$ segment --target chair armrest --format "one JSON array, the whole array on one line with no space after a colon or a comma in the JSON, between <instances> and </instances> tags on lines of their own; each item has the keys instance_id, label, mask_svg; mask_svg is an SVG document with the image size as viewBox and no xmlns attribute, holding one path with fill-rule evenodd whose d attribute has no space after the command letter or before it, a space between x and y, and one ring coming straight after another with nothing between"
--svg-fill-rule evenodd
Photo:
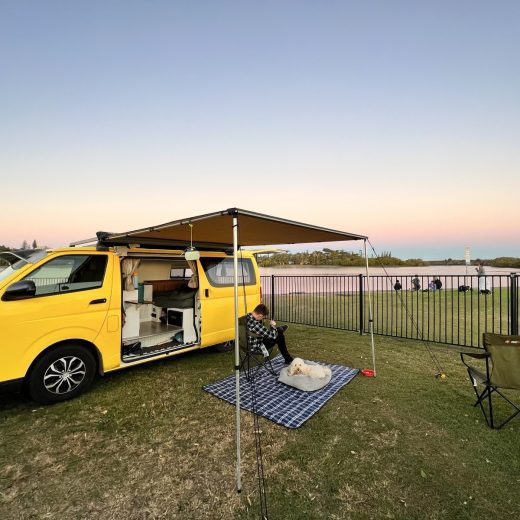
<instances>
[{"instance_id":1,"label":"chair armrest","mask_svg":"<svg viewBox=\"0 0 520 520\"><path fill-rule=\"evenodd\" d=\"M460 352L460 357L463 364L467 367L472 369L474 367L472 367L466 362L465 357L466 356L476 359L485 359L487 365L487 361L490 356L489 352L476 353Z\"/></svg>"},{"instance_id":2,"label":"chair armrest","mask_svg":"<svg viewBox=\"0 0 520 520\"><path fill-rule=\"evenodd\" d=\"M478 353L460 352L461 358L463 358L463 356L468 356L477 359L485 359L490 357L490 354L487 352Z\"/></svg>"},{"instance_id":3,"label":"chair armrest","mask_svg":"<svg viewBox=\"0 0 520 520\"><path fill-rule=\"evenodd\" d=\"M473 379L478 381L482 383L486 382L489 378L489 362L490 354L487 352L475 353L461 352L460 355L462 363L466 366L470 375ZM484 359L486 362L486 373L470 365L466 362L464 358L466 356L476 359Z\"/></svg>"}]
</instances>

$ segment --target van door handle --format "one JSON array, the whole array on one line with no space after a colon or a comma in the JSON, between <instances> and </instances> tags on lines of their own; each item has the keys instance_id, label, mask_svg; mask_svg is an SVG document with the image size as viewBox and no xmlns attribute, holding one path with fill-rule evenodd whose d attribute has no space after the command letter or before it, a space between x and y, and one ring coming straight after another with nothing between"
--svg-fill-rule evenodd
<instances>
[{"instance_id":1,"label":"van door handle","mask_svg":"<svg viewBox=\"0 0 520 520\"><path fill-rule=\"evenodd\" d=\"M107 302L106 298L101 298L103 299L96 299L91 301L90 304L91 305L98 304L102 304Z\"/></svg>"},{"instance_id":2,"label":"van door handle","mask_svg":"<svg viewBox=\"0 0 520 520\"><path fill-rule=\"evenodd\" d=\"M208 298L209 296L209 289L205 289L205 297Z\"/></svg>"}]
</instances>

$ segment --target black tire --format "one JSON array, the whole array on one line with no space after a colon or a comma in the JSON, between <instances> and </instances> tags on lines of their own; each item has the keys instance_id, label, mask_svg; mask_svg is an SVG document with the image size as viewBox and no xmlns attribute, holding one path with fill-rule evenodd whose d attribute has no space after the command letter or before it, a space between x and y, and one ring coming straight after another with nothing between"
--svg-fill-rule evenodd
<instances>
[{"instance_id":1,"label":"black tire","mask_svg":"<svg viewBox=\"0 0 520 520\"><path fill-rule=\"evenodd\" d=\"M234 340L229 340L229 341L219 344L215 345L215 350L218 352L228 352L234 350L235 344Z\"/></svg>"},{"instance_id":2,"label":"black tire","mask_svg":"<svg viewBox=\"0 0 520 520\"><path fill-rule=\"evenodd\" d=\"M28 390L32 399L41 404L51 404L66 400L77 396L89 388L95 376L96 366L95 358L89 350L83 346L70 344L57 347L44 354L33 366L28 377Z\"/></svg>"}]
</instances>

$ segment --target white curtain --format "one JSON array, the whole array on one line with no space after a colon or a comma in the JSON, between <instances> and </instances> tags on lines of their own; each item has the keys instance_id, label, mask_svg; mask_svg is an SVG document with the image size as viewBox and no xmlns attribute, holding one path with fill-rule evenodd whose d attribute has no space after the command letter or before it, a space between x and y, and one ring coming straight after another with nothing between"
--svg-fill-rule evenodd
<instances>
[{"instance_id":1,"label":"white curtain","mask_svg":"<svg viewBox=\"0 0 520 520\"><path fill-rule=\"evenodd\" d=\"M197 266L197 262L195 261L188 260L187 262L189 266L193 273L188 283L188 287L193 288L198 288L199 285L198 280Z\"/></svg>"},{"instance_id":2,"label":"white curtain","mask_svg":"<svg viewBox=\"0 0 520 520\"><path fill-rule=\"evenodd\" d=\"M138 267L140 263L140 259L135 259L125 258L122 263L122 270L124 277L124 290L133 290L134 288L132 280L132 276L135 271Z\"/></svg>"}]
</instances>

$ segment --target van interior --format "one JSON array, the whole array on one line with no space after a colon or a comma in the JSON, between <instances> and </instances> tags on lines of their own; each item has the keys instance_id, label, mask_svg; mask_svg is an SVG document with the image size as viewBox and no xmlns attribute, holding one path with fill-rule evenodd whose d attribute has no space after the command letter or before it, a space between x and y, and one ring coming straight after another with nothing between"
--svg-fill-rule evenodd
<instances>
[{"instance_id":1,"label":"van interior","mask_svg":"<svg viewBox=\"0 0 520 520\"><path fill-rule=\"evenodd\" d=\"M122 361L128 363L190 347L200 342L200 310L196 262L190 262L181 257L156 258L144 257L124 257L122 261L122 311L123 318L122 341Z\"/></svg>"}]
</instances>

